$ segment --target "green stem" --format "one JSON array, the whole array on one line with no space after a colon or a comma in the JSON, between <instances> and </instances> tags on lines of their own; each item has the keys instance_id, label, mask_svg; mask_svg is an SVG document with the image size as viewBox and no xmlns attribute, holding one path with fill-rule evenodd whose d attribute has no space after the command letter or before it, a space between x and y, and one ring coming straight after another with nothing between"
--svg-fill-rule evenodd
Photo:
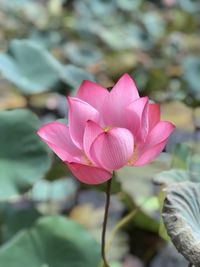
<instances>
[{"instance_id":1,"label":"green stem","mask_svg":"<svg viewBox=\"0 0 200 267\"><path fill-rule=\"evenodd\" d=\"M129 222L135 215L138 211L137 207L136 209L135 209L132 211L126 216L120 220L114 228L111 233L111 236L109 240L107 245L106 246L106 251L108 251L109 250L114 239L119 230Z\"/></svg>"},{"instance_id":2,"label":"green stem","mask_svg":"<svg viewBox=\"0 0 200 267\"><path fill-rule=\"evenodd\" d=\"M104 264L105 267L109 267L109 265L106 258L105 247L105 245L106 241L105 242L106 236L106 231L108 215L109 206L110 202L110 197L111 189L112 177L109 181L108 179L106 191L106 197L105 210L103 223L102 236L101 251L102 257Z\"/></svg>"},{"instance_id":3,"label":"green stem","mask_svg":"<svg viewBox=\"0 0 200 267\"><path fill-rule=\"evenodd\" d=\"M104 240L104 246L103 243L102 241L102 248L104 247L104 255L109 250L114 239L119 230L127 224L137 213L143 205L147 202L149 198L146 198L142 204L138 206L123 218L117 223L113 230L112 230L110 239L108 241L107 245L105 245L105 237ZM103 259L99 266L100 267L109 267L108 263ZM187 267L193 267L191 266L193 265L189 266ZM108 192L110 190L109 188ZM103 255L102 258L104 258ZM103 232L102 235L103 237Z\"/></svg>"}]
</instances>

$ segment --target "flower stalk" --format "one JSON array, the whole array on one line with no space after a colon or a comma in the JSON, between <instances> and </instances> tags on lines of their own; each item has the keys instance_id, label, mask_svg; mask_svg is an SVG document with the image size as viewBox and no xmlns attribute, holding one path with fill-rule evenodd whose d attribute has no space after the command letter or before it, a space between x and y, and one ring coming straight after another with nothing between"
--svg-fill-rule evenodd
<instances>
[{"instance_id":1,"label":"flower stalk","mask_svg":"<svg viewBox=\"0 0 200 267\"><path fill-rule=\"evenodd\" d=\"M108 180L107 184L106 193L106 197L105 210L103 224L102 234L101 251L102 258L104 263L104 267L109 267L109 265L106 258L106 250L105 252L106 244L106 230L107 226L108 214L110 202L111 186L112 182L112 178Z\"/></svg>"}]
</instances>

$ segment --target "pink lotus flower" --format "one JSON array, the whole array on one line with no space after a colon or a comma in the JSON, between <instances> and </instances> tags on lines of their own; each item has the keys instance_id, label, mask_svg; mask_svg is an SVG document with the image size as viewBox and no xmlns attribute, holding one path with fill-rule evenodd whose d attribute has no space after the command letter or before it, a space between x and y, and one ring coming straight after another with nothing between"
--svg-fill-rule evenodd
<instances>
[{"instance_id":1,"label":"pink lotus flower","mask_svg":"<svg viewBox=\"0 0 200 267\"><path fill-rule=\"evenodd\" d=\"M96 83L89 81L83 81L77 93L76 97L68 97L69 111L69 126L59 122L49 123L40 128L38 134L48 145L68 166L71 171L80 181L90 184L99 184L109 180L112 176L113 171L118 169L126 165L133 166L139 166L147 164L151 161L162 151L166 144L168 138L175 127L169 122L160 120L160 109L158 104L150 104L148 97L140 97L134 82L128 74L124 74L114 86L111 92Z\"/></svg>"}]
</instances>

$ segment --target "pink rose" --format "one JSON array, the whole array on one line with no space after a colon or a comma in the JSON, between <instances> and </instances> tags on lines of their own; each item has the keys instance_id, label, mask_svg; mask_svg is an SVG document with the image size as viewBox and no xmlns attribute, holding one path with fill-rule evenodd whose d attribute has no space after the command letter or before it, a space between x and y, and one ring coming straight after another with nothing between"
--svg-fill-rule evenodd
<instances>
[{"instance_id":1,"label":"pink rose","mask_svg":"<svg viewBox=\"0 0 200 267\"><path fill-rule=\"evenodd\" d=\"M58 156L64 161L75 176L81 181L88 184L99 184L109 180L112 176L112 172L126 165L133 166L140 166L148 163L158 156L165 146L169 136L175 127L169 122L160 120L160 109L158 104L150 104L148 97L140 97L134 82L128 74L124 74L114 86L111 92L96 83L89 81L83 81L77 93L76 97L68 97L69 111L69 126L59 122L48 123L39 129L38 134Z\"/></svg>"}]
</instances>

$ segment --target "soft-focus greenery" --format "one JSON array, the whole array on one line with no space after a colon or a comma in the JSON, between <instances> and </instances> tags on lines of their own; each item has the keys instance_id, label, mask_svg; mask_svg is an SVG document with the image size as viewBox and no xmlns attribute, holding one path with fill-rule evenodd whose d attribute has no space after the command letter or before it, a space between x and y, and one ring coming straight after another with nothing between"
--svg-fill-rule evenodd
<instances>
[{"instance_id":1,"label":"soft-focus greenery","mask_svg":"<svg viewBox=\"0 0 200 267\"><path fill-rule=\"evenodd\" d=\"M22 193L25 191L39 179L43 177L50 165L50 161L47 150L45 146L36 134L37 129L39 126L39 122L36 116L28 110L19 110L5 111L0 112L0 144L1 148L0 153L0 167L1 171L0 188L0 198L6 201L8 197L13 197L17 194Z\"/></svg>"},{"instance_id":2,"label":"soft-focus greenery","mask_svg":"<svg viewBox=\"0 0 200 267\"><path fill-rule=\"evenodd\" d=\"M199 209L199 201L184 199L184 190L191 194L200 181L200 107L200 4L198 0L69 0L0 0L0 245L0 266L5 267L31 266L36 267L85 267L97 267L100 260L100 236L104 207L104 194L105 186L88 186L79 184L62 162L47 149L46 145L42 143L36 133L41 124L66 117L67 113L66 95L74 95L82 80L87 79L96 81L109 89L114 83L126 71L134 78L141 95L147 95L154 101L161 103L162 118L173 122L177 126L167 145L165 152L153 163L141 168L124 168L117 172L113 184L108 231L108 239L116 222L137 207L137 213L117 235L108 254L111 267L142 266L158 267L163 266L181 267L188 264L173 250L168 247L169 238L165 231L160 213L166 193L162 189L176 182L178 191L184 181L195 183L180 192L179 198L173 199L172 204L176 208L180 200L183 206L193 205ZM184 224L194 221L188 211ZM194 236L198 236L199 224L195 224Z\"/></svg>"}]
</instances>

